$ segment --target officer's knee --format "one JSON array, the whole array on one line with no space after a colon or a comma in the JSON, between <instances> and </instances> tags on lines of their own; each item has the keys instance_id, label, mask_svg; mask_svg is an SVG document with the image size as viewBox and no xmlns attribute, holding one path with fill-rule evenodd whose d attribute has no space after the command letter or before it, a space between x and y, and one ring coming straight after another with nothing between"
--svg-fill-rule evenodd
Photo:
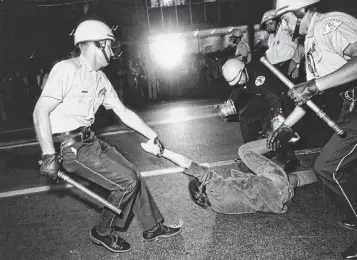
<instances>
[{"instance_id":1,"label":"officer's knee","mask_svg":"<svg viewBox=\"0 0 357 260\"><path fill-rule=\"evenodd\" d=\"M129 181L128 188L126 188L130 191L133 191L138 189L140 185L140 171L139 173L138 169L134 168L132 171L132 174L129 176L131 177Z\"/></svg>"},{"instance_id":2,"label":"officer's knee","mask_svg":"<svg viewBox=\"0 0 357 260\"><path fill-rule=\"evenodd\" d=\"M135 169L131 169L131 170L126 172L125 176L124 176L121 174L116 174L117 178L113 178L112 181L117 185L117 189L120 190L124 190L128 192L133 192L131 191L137 190L140 185L140 179L137 174L137 170Z\"/></svg>"},{"instance_id":3,"label":"officer's knee","mask_svg":"<svg viewBox=\"0 0 357 260\"><path fill-rule=\"evenodd\" d=\"M316 176L321 180L328 179L332 179L333 169L328 169L330 168L326 167L326 160L322 157L318 157L315 161L313 168L313 170Z\"/></svg>"}]
</instances>

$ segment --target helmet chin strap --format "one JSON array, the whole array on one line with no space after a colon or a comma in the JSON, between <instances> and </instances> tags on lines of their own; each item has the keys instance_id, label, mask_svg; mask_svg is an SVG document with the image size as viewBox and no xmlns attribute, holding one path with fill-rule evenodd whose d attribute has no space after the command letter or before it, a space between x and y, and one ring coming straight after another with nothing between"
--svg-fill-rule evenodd
<instances>
[{"instance_id":1,"label":"helmet chin strap","mask_svg":"<svg viewBox=\"0 0 357 260\"><path fill-rule=\"evenodd\" d=\"M106 53L105 50L105 45L103 46L99 41L95 41L97 42L94 42L96 46L97 47L101 50L108 64L110 63L110 59Z\"/></svg>"}]
</instances>

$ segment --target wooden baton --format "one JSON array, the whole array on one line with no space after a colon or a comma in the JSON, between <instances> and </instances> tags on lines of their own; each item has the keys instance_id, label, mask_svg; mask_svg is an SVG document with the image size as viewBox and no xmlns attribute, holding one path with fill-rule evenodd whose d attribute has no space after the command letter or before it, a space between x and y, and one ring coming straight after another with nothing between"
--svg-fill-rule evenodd
<instances>
[{"instance_id":1,"label":"wooden baton","mask_svg":"<svg viewBox=\"0 0 357 260\"><path fill-rule=\"evenodd\" d=\"M312 101L308 100L306 103L307 107L308 106L315 112L317 116L323 120L329 126L334 130L336 134L337 134L341 137L344 138L346 135L343 129L338 126L331 118ZM281 72L274 66L263 56L260 60L270 71L274 74L290 89L294 88L295 85Z\"/></svg>"},{"instance_id":2,"label":"wooden baton","mask_svg":"<svg viewBox=\"0 0 357 260\"><path fill-rule=\"evenodd\" d=\"M100 196L90 190L84 186L68 176L64 173L60 171L58 173L58 177L78 189L85 193L87 195L103 205L119 215L120 215L122 211L118 208Z\"/></svg>"}]
</instances>

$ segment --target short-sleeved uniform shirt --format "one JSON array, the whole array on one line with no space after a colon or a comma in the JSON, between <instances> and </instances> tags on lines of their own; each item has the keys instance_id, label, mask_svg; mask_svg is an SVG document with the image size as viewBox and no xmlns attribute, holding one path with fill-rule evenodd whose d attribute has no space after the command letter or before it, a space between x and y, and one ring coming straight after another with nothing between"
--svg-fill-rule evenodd
<instances>
[{"instance_id":1,"label":"short-sleeved uniform shirt","mask_svg":"<svg viewBox=\"0 0 357 260\"><path fill-rule=\"evenodd\" d=\"M243 61L243 57L247 57L247 64L250 63L251 59L251 51L249 46L245 41L241 40L238 44L236 48L235 57L239 58L238 59Z\"/></svg>"},{"instance_id":2,"label":"short-sleeved uniform shirt","mask_svg":"<svg viewBox=\"0 0 357 260\"><path fill-rule=\"evenodd\" d=\"M288 13L284 15L279 25L275 34L270 34L268 40L268 49L266 52L266 56L270 63L276 64L290 60L294 55L295 51L297 47L297 42L293 40L293 34L297 19L292 13Z\"/></svg>"},{"instance_id":3,"label":"short-sleeved uniform shirt","mask_svg":"<svg viewBox=\"0 0 357 260\"><path fill-rule=\"evenodd\" d=\"M61 102L50 114L50 121L53 134L73 130L83 126L89 126L93 124L95 114L100 105L104 105L106 109L112 109L118 100L118 96L109 80L103 72L94 70L85 57L81 55L80 57L62 61L56 64L51 71L42 92L41 97L46 97L55 99Z\"/></svg>"},{"instance_id":4,"label":"short-sleeved uniform shirt","mask_svg":"<svg viewBox=\"0 0 357 260\"><path fill-rule=\"evenodd\" d=\"M344 55L343 52L349 44L357 42L357 19L347 14L339 12L331 12L324 14L315 13L312 18L305 41L306 70L307 74L307 79L309 80L327 75L335 71L344 65L351 58Z\"/></svg>"}]
</instances>

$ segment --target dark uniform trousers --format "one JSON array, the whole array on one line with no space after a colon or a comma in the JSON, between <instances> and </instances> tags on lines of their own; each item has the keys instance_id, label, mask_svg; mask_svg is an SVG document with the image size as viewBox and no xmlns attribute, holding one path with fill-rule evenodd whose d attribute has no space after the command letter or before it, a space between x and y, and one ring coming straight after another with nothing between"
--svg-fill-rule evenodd
<instances>
[{"instance_id":1,"label":"dark uniform trousers","mask_svg":"<svg viewBox=\"0 0 357 260\"><path fill-rule=\"evenodd\" d=\"M62 148L63 162L63 166L66 171L75 173L84 178L101 186L110 191L108 201L115 205L123 211L121 217L106 208L103 208L97 228L100 233L105 234L109 232L113 227L123 228L124 227L131 209L143 231L148 231L164 219L150 193L146 184L137 168L132 164L120 153L114 147L99 139L92 133L90 139L85 141L77 142L68 147Z\"/></svg>"},{"instance_id":2,"label":"dark uniform trousers","mask_svg":"<svg viewBox=\"0 0 357 260\"><path fill-rule=\"evenodd\" d=\"M336 177L351 202L353 207L356 209L356 199L357 159L357 149L355 145L357 145L357 111L355 108L351 113L349 109L351 102L346 100L343 104L342 111L337 122L347 134L345 138L341 138L336 134L334 134L324 147L322 151L315 162L314 169L316 176L324 183L327 188L327 193L338 207L347 214L348 217L354 217L353 212L349 206L341 190L333 178L333 173L336 169L342 158L345 157L338 170ZM353 152L349 155L353 148L356 148Z\"/></svg>"}]
</instances>

